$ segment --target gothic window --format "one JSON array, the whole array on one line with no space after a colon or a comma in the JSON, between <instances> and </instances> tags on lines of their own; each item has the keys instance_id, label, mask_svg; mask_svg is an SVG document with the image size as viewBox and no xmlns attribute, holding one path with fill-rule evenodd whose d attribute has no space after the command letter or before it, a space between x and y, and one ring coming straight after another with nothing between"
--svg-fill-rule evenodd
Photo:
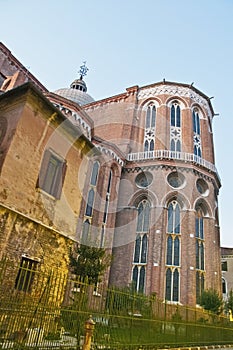
<instances>
[{"instance_id":1,"label":"gothic window","mask_svg":"<svg viewBox=\"0 0 233 350\"><path fill-rule=\"evenodd\" d=\"M200 302L200 298L202 293L204 289L204 285L205 279L204 281L204 276L203 272L199 271L196 271L196 304L199 304Z\"/></svg>"},{"instance_id":2,"label":"gothic window","mask_svg":"<svg viewBox=\"0 0 233 350\"><path fill-rule=\"evenodd\" d=\"M101 233L100 246L102 247L104 246L105 234L107 220L109 204L110 199L110 195L112 179L112 171L110 170L108 181L107 192L106 194L105 205L103 219L103 223Z\"/></svg>"},{"instance_id":3,"label":"gothic window","mask_svg":"<svg viewBox=\"0 0 233 350\"><path fill-rule=\"evenodd\" d=\"M25 292L30 292L31 290L35 275L36 269L37 269L38 261L25 257L22 257L19 270L15 281L15 289Z\"/></svg>"},{"instance_id":4,"label":"gothic window","mask_svg":"<svg viewBox=\"0 0 233 350\"><path fill-rule=\"evenodd\" d=\"M193 135L194 153L195 155L200 157L202 156L201 147L201 140L200 123L200 119L198 110L195 108L192 113L193 119Z\"/></svg>"},{"instance_id":5,"label":"gothic window","mask_svg":"<svg viewBox=\"0 0 233 350\"><path fill-rule=\"evenodd\" d=\"M174 101L171 106L170 113L170 147L171 151L180 152L181 152L181 110L180 106L177 101Z\"/></svg>"},{"instance_id":6,"label":"gothic window","mask_svg":"<svg viewBox=\"0 0 233 350\"><path fill-rule=\"evenodd\" d=\"M153 104L155 103L151 103L147 106L145 123L144 140L144 150L145 152L150 151L154 151L155 139L155 134L156 114L156 106Z\"/></svg>"},{"instance_id":7,"label":"gothic window","mask_svg":"<svg viewBox=\"0 0 233 350\"><path fill-rule=\"evenodd\" d=\"M180 264L180 207L177 201L173 200L168 207L167 232L167 237L166 260L166 264L167 268L166 275L166 285L165 296L166 300L172 301L176 302L179 301L179 292L180 274L179 270Z\"/></svg>"},{"instance_id":8,"label":"gothic window","mask_svg":"<svg viewBox=\"0 0 233 350\"><path fill-rule=\"evenodd\" d=\"M90 230L91 220L93 215L93 211L97 182L99 170L99 162L95 161L92 168L92 172L90 178L89 188L87 194L87 198L85 211L85 215L86 217L83 224L82 237L82 242L87 242L88 240L88 235Z\"/></svg>"},{"instance_id":9,"label":"gothic window","mask_svg":"<svg viewBox=\"0 0 233 350\"><path fill-rule=\"evenodd\" d=\"M197 304L199 303L200 299L201 292L203 291L204 287L204 277L205 261L204 240L204 224L203 219L204 215L202 210L199 206L196 211L195 223L196 253L196 300Z\"/></svg>"},{"instance_id":10,"label":"gothic window","mask_svg":"<svg viewBox=\"0 0 233 350\"><path fill-rule=\"evenodd\" d=\"M50 150L46 150L44 154L38 179L37 186L55 198L59 199L61 195L62 187L64 181L66 169L66 161L54 153Z\"/></svg>"},{"instance_id":11,"label":"gothic window","mask_svg":"<svg viewBox=\"0 0 233 350\"><path fill-rule=\"evenodd\" d=\"M227 286L226 281L223 277L222 280L222 293L225 294L227 293Z\"/></svg>"},{"instance_id":12,"label":"gothic window","mask_svg":"<svg viewBox=\"0 0 233 350\"><path fill-rule=\"evenodd\" d=\"M146 266L147 262L148 242L149 221L150 211L150 206L147 200L143 200L138 207L137 230L137 232L134 249L133 265L132 280L136 291L144 292L145 286Z\"/></svg>"},{"instance_id":13,"label":"gothic window","mask_svg":"<svg viewBox=\"0 0 233 350\"><path fill-rule=\"evenodd\" d=\"M173 269L172 268L168 268L166 272L166 284L165 299L169 301L178 302L179 300L179 286L180 274L178 269L177 268Z\"/></svg>"},{"instance_id":14,"label":"gothic window","mask_svg":"<svg viewBox=\"0 0 233 350\"><path fill-rule=\"evenodd\" d=\"M86 216L90 216L91 218L93 210L94 197L94 193L95 195L93 188L91 188L88 193L87 203L86 208L85 214Z\"/></svg>"}]
</instances>

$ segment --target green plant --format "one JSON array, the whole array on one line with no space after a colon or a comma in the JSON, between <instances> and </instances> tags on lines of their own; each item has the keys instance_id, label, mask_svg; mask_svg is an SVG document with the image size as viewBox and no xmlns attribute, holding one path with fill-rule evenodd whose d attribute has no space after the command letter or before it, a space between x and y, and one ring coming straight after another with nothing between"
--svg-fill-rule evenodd
<instances>
[{"instance_id":1,"label":"green plant","mask_svg":"<svg viewBox=\"0 0 233 350\"><path fill-rule=\"evenodd\" d=\"M216 290L211 289L207 289L202 292L200 299L200 304L204 309L209 311L215 314L220 314L222 310L223 303L222 299L219 295Z\"/></svg>"}]
</instances>

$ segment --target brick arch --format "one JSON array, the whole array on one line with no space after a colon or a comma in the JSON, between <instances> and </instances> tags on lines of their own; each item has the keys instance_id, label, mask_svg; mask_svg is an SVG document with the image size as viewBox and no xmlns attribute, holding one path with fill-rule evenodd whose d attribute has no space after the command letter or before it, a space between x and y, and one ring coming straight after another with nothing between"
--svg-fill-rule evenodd
<instances>
[{"instance_id":1,"label":"brick arch","mask_svg":"<svg viewBox=\"0 0 233 350\"><path fill-rule=\"evenodd\" d=\"M140 202L145 199L146 200L148 200L151 206L152 207L153 207L157 206L158 202L157 196L155 196L155 194L148 190L144 189L139 189L141 190L136 191L130 199L129 202L129 206L133 206L137 207Z\"/></svg>"},{"instance_id":2,"label":"brick arch","mask_svg":"<svg viewBox=\"0 0 233 350\"><path fill-rule=\"evenodd\" d=\"M172 191L168 193L163 197L161 203L164 208L167 208L169 203L173 200L176 200L179 204L182 210L186 210L190 209L191 205L190 202L187 197L182 194L178 191Z\"/></svg>"},{"instance_id":3,"label":"brick arch","mask_svg":"<svg viewBox=\"0 0 233 350\"><path fill-rule=\"evenodd\" d=\"M213 211L210 205L206 199L202 198L199 197L194 203L193 209L196 210L199 206L202 210L205 218L206 217L214 217Z\"/></svg>"},{"instance_id":4,"label":"brick arch","mask_svg":"<svg viewBox=\"0 0 233 350\"><path fill-rule=\"evenodd\" d=\"M179 96L174 96L176 95L172 96L171 96L166 99L165 103L169 108L173 102L178 101L180 103L181 109L189 108L189 106L186 100L183 98Z\"/></svg>"}]
</instances>

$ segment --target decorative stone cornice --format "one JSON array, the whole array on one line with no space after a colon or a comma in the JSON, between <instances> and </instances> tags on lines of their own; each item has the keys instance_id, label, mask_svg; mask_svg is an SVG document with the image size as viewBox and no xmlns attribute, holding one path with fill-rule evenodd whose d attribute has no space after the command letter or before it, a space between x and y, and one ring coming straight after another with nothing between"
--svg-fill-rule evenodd
<instances>
[{"instance_id":1,"label":"decorative stone cornice","mask_svg":"<svg viewBox=\"0 0 233 350\"><path fill-rule=\"evenodd\" d=\"M117 162L120 166L124 166L124 161L112 150L102 145L96 144L94 143L96 147L100 152L105 154L109 156Z\"/></svg>"},{"instance_id":2,"label":"decorative stone cornice","mask_svg":"<svg viewBox=\"0 0 233 350\"><path fill-rule=\"evenodd\" d=\"M182 86L176 85L160 84L162 85L157 85L153 87L143 88L139 91L138 96L139 100L165 94L183 97L192 99L193 101L206 109L208 113L209 118L212 120L212 113L207 99L206 99L196 92L190 88Z\"/></svg>"},{"instance_id":3,"label":"decorative stone cornice","mask_svg":"<svg viewBox=\"0 0 233 350\"><path fill-rule=\"evenodd\" d=\"M56 103L53 102L53 105L57 108L65 115L66 115L73 124L79 126L83 131L86 137L90 140L91 140L91 128L80 115L76 112L60 104Z\"/></svg>"}]
</instances>

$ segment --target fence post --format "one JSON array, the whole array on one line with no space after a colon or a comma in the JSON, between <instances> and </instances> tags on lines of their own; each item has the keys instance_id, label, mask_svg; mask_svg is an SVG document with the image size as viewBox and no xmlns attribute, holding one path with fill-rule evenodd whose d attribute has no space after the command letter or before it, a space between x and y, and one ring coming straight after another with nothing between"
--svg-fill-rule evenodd
<instances>
[{"instance_id":1,"label":"fence post","mask_svg":"<svg viewBox=\"0 0 233 350\"><path fill-rule=\"evenodd\" d=\"M90 350L91 346L91 341L94 330L94 327L95 323L92 318L92 315L90 315L88 320L85 321L85 327L84 325L85 332L84 341L83 345L82 350Z\"/></svg>"}]
</instances>

